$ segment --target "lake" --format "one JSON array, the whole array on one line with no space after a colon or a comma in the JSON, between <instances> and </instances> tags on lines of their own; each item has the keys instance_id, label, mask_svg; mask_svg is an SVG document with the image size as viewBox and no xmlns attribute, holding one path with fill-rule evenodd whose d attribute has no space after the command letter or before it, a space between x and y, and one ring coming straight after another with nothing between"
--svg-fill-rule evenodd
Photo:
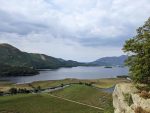
<instances>
[{"instance_id":1,"label":"lake","mask_svg":"<svg viewBox=\"0 0 150 113\"><path fill-rule=\"evenodd\" d=\"M52 80L58 80L68 78L86 79L92 79L109 78L114 78L119 75L127 75L128 73L128 68L126 67L116 67L110 68L98 67L100 66L96 67L90 67L78 66L80 67L64 68L54 69L50 69L42 71L40 71L40 74L32 76L28 76L14 77L10 77L0 78L2 80L9 80L16 83L27 83L35 81Z\"/></svg>"}]
</instances>

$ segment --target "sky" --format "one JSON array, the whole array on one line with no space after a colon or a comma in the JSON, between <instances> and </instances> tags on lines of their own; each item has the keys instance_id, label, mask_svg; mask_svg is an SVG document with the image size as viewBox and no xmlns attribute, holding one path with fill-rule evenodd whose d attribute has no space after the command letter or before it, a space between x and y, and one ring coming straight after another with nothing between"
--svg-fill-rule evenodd
<instances>
[{"instance_id":1,"label":"sky","mask_svg":"<svg viewBox=\"0 0 150 113\"><path fill-rule=\"evenodd\" d=\"M0 0L0 43L9 43L23 51L35 53L40 53L49 55L54 57L61 58L69 60L74 60L83 62L87 62L95 60L102 57L109 56L118 56L124 54L122 50L123 45L127 39L131 38L136 35L136 29L144 24L144 23L150 16L150 0Z\"/></svg>"}]
</instances>

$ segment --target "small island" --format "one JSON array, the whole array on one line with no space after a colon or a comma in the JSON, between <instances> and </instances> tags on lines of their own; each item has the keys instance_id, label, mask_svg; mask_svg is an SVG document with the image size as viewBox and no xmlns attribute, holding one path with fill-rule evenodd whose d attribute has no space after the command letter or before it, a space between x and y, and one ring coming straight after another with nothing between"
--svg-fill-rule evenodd
<instances>
[{"instance_id":1,"label":"small island","mask_svg":"<svg viewBox=\"0 0 150 113\"><path fill-rule=\"evenodd\" d=\"M111 66L106 66L103 68L114 68Z\"/></svg>"}]
</instances>

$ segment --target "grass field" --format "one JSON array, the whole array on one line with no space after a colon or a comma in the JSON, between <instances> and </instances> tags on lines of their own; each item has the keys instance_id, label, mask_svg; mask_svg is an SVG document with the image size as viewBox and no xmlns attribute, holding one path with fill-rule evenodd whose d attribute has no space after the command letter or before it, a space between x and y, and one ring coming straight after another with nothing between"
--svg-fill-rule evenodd
<instances>
[{"instance_id":1,"label":"grass field","mask_svg":"<svg viewBox=\"0 0 150 113\"><path fill-rule=\"evenodd\" d=\"M53 92L52 94L57 96L65 98L76 101L84 103L90 105L98 107L103 108L105 113L113 113L112 97L112 95L104 92L102 92L96 89L89 86L81 85L71 85L71 86L61 90Z\"/></svg>"},{"instance_id":2,"label":"grass field","mask_svg":"<svg viewBox=\"0 0 150 113\"><path fill-rule=\"evenodd\" d=\"M97 89L90 86L84 85L84 83L92 83L92 85L101 88L107 88L111 87L117 83L124 82L129 82L128 80L124 79L105 79L87 80L69 79L66 79L62 80L57 80L41 81L30 83L32 86L36 87L40 86L41 88L45 88L57 86L62 84L77 83L83 83L82 85L80 84L73 84L70 86L64 89L57 91L53 92L52 95L55 95L67 99L89 105L105 109L101 110L90 107L65 100L59 98L53 97L49 94L22 94L11 96L1 96L0 99L0 113L113 113L112 99L112 95L108 93L103 92ZM15 84L8 82L4 81L0 81L0 91L2 91L7 92L10 88L14 87L19 88L23 88L32 89L32 87L28 84Z\"/></svg>"},{"instance_id":3,"label":"grass field","mask_svg":"<svg viewBox=\"0 0 150 113\"><path fill-rule=\"evenodd\" d=\"M103 111L96 109L74 103L63 100L49 96L48 94L30 94L26 95L20 95L10 96L0 97L0 113L103 113Z\"/></svg>"}]
</instances>

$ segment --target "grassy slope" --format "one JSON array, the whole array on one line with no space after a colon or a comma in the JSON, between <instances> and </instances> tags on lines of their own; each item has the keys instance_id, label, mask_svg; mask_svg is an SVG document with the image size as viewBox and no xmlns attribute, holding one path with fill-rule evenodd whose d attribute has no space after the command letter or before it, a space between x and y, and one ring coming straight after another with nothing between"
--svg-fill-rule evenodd
<instances>
[{"instance_id":1,"label":"grassy slope","mask_svg":"<svg viewBox=\"0 0 150 113\"><path fill-rule=\"evenodd\" d=\"M20 95L12 96L0 97L0 113L103 113L99 110L95 109L80 105L63 100L52 97L46 94L38 94L40 95L34 94L30 94L28 95Z\"/></svg>"},{"instance_id":2,"label":"grassy slope","mask_svg":"<svg viewBox=\"0 0 150 113\"><path fill-rule=\"evenodd\" d=\"M65 88L65 89L53 92L52 94L65 98L76 101L88 104L94 106L100 107L105 109L105 113L113 113L112 98L111 94L106 93L99 91L96 89L88 86L82 85L72 85L71 87Z\"/></svg>"}]
</instances>

